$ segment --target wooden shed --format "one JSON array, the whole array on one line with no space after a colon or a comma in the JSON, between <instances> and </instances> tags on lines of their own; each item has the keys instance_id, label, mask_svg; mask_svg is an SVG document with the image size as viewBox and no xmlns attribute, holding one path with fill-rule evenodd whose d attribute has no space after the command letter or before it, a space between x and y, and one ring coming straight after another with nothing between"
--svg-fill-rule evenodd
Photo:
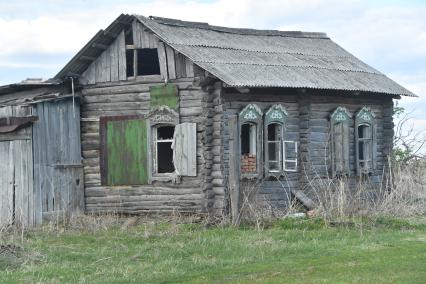
<instances>
[{"instance_id":1,"label":"wooden shed","mask_svg":"<svg viewBox=\"0 0 426 284\"><path fill-rule=\"evenodd\" d=\"M84 211L83 172L81 157L80 134L79 105L64 88L61 83L43 82L35 80L0 87L0 226L19 225L26 227L41 224L45 219L62 218L66 214Z\"/></svg>"},{"instance_id":2,"label":"wooden shed","mask_svg":"<svg viewBox=\"0 0 426 284\"><path fill-rule=\"evenodd\" d=\"M238 201L243 186L247 181L258 186L257 198L271 206L285 207L292 198L302 199L311 186L310 178L338 178L345 176L356 179L362 176L379 183L392 147L393 127L393 99L415 95L381 73L361 61L336 44L323 33L225 28L202 23L162 18L121 14L107 29L99 31L54 78L63 86L75 81L75 94L81 98L79 129L74 128L75 137L81 137L81 152L84 175L84 196L86 212L119 212L133 214L145 212L201 212L225 214L238 210ZM55 147L64 147L57 139ZM80 143L75 141L74 147L80 147ZM68 103L70 99L64 99L62 104ZM68 164L78 164L75 159Z\"/></svg>"}]
</instances>

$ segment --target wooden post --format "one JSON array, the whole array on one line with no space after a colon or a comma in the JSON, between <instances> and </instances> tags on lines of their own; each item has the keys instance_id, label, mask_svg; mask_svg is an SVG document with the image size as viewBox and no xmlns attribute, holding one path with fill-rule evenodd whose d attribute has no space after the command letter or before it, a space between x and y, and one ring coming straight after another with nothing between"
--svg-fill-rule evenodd
<instances>
[{"instance_id":1,"label":"wooden post","mask_svg":"<svg viewBox=\"0 0 426 284\"><path fill-rule=\"evenodd\" d=\"M229 146L229 187L231 206L231 213L232 221L233 225L239 225L240 221L240 190L239 185L240 167L239 146L238 123L238 119L237 114L229 117L230 140L229 141L230 145Z\"/></svg>"}]
</instances>

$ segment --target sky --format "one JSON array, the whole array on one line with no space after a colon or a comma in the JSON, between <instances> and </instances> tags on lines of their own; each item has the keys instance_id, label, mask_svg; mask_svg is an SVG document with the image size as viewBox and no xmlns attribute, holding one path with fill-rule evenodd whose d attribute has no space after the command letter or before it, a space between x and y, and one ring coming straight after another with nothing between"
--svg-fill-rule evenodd
<instances>
[{"instance_id":1,"label":"sky","mask_svg":"<svg viewBox=\"0 0 426 284\"><path fill-rule=\"evenodd\" d=\"M368 64L382 72L419 96L419 98L404 98L398 102L411 116L417 130L426 129L426 0L288 0L209 0L199 1L173 0L169 1L159 0L146 1L140 0L72 0L18 0L12 1L0 0L0 85L18 82L26 78L51 78L95 35L98 30L105 28L122 13L160 16L185 20L206 22L216 25L264 29L293 30L325 32L338 44Z\"/></svg>"}]
</instances>

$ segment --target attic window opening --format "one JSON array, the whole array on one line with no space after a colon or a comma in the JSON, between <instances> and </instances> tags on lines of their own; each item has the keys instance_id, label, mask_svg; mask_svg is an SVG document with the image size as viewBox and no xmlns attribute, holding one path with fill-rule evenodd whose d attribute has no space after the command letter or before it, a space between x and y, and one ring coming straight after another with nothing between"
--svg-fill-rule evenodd
<instances>
[{"instance_id":1,"label":"attic window opening","mask_svg":"<svg viewBox=\"0 0 426 284\"><path fill-rule=\"evenodd\" d=\"M139 76L150 75L160 75L160 68L157 48L145 48L141 49L137 49L137 75Z\"/></svg>"},{"instance_id":2,"label":"attic window opening","mask_svg":"<svg viewBox=\"0 0 426 284\"><path fill-rule=\"evenodd\" d=\"M158 52L157 48L144 48L138 49L128 48L126 51L127 76L128 77L142 76L153 75L160 75L160 65L158 56Z\"/></svg>"}]
</instances>

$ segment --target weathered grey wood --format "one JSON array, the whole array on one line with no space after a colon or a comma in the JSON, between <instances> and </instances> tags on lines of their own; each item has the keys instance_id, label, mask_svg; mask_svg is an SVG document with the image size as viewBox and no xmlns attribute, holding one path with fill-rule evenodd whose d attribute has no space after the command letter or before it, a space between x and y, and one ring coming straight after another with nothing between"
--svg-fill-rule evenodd
<instances>
[{"instance_id":1,"label":"weathered grey wood","mask_svg":"<svg viewBox=\"0 0 426 284\"><path fill-rule=\"evenodd\" d=\"M118 73L119 79L120 81L125 80L127 79L126 66L126 60L125 41L125 36L124 31L122 31L117 38L118 59Z\"/></svg>"},{"instance_id":2,"label":"weathered grey wood","mask_svg":"<svg viewBox=\"0 0 426 284\"><path fill-rule=\"evenodd\" d=\"M167 68L167 64L165 47L163 42L159 42L158 45L158 50L159 62L161 78L164 79L168 78Z\"/></svg>"},{"instance_id":3,"label":"weathered grey wood","mask_svg":"<svg viewBox=\"0 0 426 284\"><path fill-rule=\"evenodd\" d=\"M44 213L49 212L57 212L64 211L68 214L72 214L78 211L83 211L82 205L84 201L84 193L82 187L84 183L83 173L83 169L75 166L81 164L81 149L80 134L79 105L75 105L75 114L74 114L71 100L66 100L55 103L39 103L35 109L35 113L39 116L39 120L34 126L34 165L35 177L34 181L37 197L35 200L37 205L41 210L36 213L36 223L42 222Z\"/></svg>"},{"instance_id":4,"label":"weathered grey wood","mask_svg":"<svg viewBox=\"0 0 426 284\"><path fill-rule=\"evenodd\" d=\"M136 20L135 19L132 23L133 42L134 47L137 48L142 48L141 33L141 29L142 27L140 23Z\"/></svg>"},{"instance_id":5,"label":"weathered grey wood","mask_svg":"<svg viewBox=\"0 0 426 284\"><path fill-rule=\"evenodd\" d=\"M110 81L114 82L119 81L119 46L118 39L120 38L117 38L109 48L108 48L110 52L110 63L111 61L110 70Z\"/></svg>"},{"instance_id":6,"label":"weathered grey wood","mask_svg":"<svg viewBox=\"0 0 426 284\"><path fill-rule=\"evenodd\" d=\"M165 44L166 57L168 74L168 78L171 79L176 79L175 59L174 55L174 51L170 46L166 45Z\"/></svg>"},{"instance_id":7,"label":"weathered grey wood","mask_svg":"<svg viewBox=\"0 0 426 284\"><path fill-rule=\"evenodd\" d=\"M185 67L186 71L185 69L186 75L188 77L194 77L193 64L193 63L190 59L185 57Z\"/></svg>"},{"instance_id":8,"label":"weathered grey wood","mask_svg":"<svg viewBox=\"0 0 426 284\"><path fill-rule=\"evenodd\" d=\"M229 117L228 124L230 134L229 141L229 149L230 147L229 156L229 186L231 206L232 219L233 225L238 225L240 221L240 204L241 200L240 195L239 178L240 174L239 173L240 169L239 146L238 121L238 116L234 115Z\"/></svg>"},{"instance_id":9,"label":"weathered grey wood","mask_svg":"<svg viewBox=\"0 0 426 284\"><path fill-rule=\"evenodd\" d=\"M183 78L187 77L186 73L186 69L185 56L175 51L175 55L174 53L175 59L175 64L176 74L176 78Z\"/></svg>"},{"instance_id":10,"label":"weathered grey wood","mask_svg":"<svg viewBox=\"0 0 426 284\"><path fill-rule=\"evenodd\" d=\"M173 161L175 166L175 170L178 176L197 176L196 157L197 142L196 135L196 123L183 123L175 126L174 141Z\"/></svg>"}]
</instances>

